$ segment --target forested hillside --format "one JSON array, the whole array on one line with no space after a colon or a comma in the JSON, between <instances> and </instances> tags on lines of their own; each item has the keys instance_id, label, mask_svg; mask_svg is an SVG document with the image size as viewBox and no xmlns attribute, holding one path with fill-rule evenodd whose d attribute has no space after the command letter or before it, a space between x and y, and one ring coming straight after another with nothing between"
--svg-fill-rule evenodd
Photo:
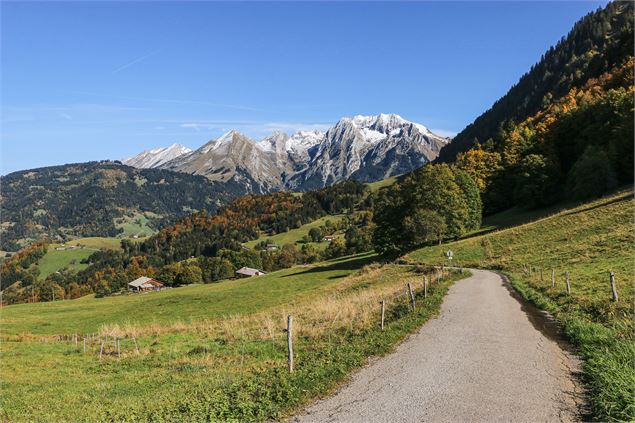
<instances>
[{"instance_id":1,"label":"forested hillside","mask_svg":"<svg viewBox=\"0 0 635 423\"><path fill-rule=\"evenodd\" d=\"M542 59L507 94L456 137L452 143L442 151L441 161L449 161L472 176L481 191L485 215L517 206L528 209L540 208L564 200L581 200L605 194L615 187L633 182L633 2L614 2L578 22L568 36L547 52Z\"/></svg>"},{"instance_id":2,"label":"forested hillside","mask_svg":"<svg viewBox=\"0 0 635 423\"><path fill-rule=\"evenodd\" d=\"M121 250L98 250L83 262L89 266L79 272L61 271L51 274L43 280L38 280L39 272L34 264L41 256L29 255L30 259L25 263L23 253L16 254L0 265L4 291L4 302L49 301L51 292L58 292L57 298L74 298L93 291L100 297L127 290L127 283L143 275L155 277L170 286L198 283L208 283L234 276L234 271L243 266L255 267L267 271L289 267L299 263L310 263L323 258L332 258L371 249L372 215L368 208L372 205L368 186L357 182L349 181L326 188L298 195L281 192L264 195L247 195L234 200L214 213L203 211L191 214L163 227L157 234L140 243L125 239L121 241ZM293 244L282 245L274 251L249 249L240 244L263 235L272 235L295 228L326 215L347 213L346 218L340 220L338 228L345 232L345 236L329 244L325 251L317 251L315 247L306 243L299 249Z\"/></svg>"},{"instance_id":3,"label":"forested hillside","mask_svg":"<svg viewBox=\"0 0 635 423\"><path fill-rule=\"evenodd\" d=\"M543 55L540 61L535 65L503 97L456 136L453 141L441 150L439 160L446 162L454 161L459 153L467 151L477 143L484 144L497 135L502 128L509 124L522 121L567 94L574 88L579 88L585 85L590 78L596 78L618 66L622 65L627 57L633 54L633 2L610 2L606 7L588 15L579 21L567 36Z\"/></svg>"},{"instance_id":4,"label":"forested hillside","mask_svg":"<svg viewBox=\"0 0 635 423\"><path fill-rule=\"evenodd\" d=\"M151 223L158 229L161 225L198 210L214 211L232 198L244 193L239 186L211 182L203 177L156 169L137 169L114 162L91 162L50 167L15 172L1 178L2 192L0 207L2 218L1 249L14 251L29 242L43 237L92 236L114 236L124 230L115 226L115 219L140 213L151 213L154 218Z\"/></svg>"}]
</instances>

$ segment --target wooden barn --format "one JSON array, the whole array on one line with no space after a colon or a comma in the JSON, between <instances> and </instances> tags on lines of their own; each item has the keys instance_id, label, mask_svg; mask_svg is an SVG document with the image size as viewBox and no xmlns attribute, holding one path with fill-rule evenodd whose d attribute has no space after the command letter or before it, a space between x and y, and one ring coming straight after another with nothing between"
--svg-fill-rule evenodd
<instances>
[{"instance_id":1,"label":"wooden barn","mask_svg":"<svg viewBox=\"0 0 635 423\"><path fill-rule=\"evenodd\" d=\"M138 292L147 291L160 291L164 285L160 282L154 279L148 277L142 276L129 283L128 284L131 290L134 290Z\"/></svg>"}]
</instances>

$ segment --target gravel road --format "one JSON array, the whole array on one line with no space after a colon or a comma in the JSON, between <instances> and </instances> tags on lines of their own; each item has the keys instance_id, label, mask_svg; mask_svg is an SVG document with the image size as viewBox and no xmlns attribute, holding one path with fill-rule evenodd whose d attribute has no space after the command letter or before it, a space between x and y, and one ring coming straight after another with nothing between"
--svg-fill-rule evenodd
<instances>
[{"instance_id":1,"label":"gravel road","mask_svg":"<svg viewBox=\"0 0 635 423\"><path fill-rule=\"evenodd\" d=\"M317 402L291 420L295 422L538 422L579 421L583 400L582 390L574 374L579 371L579 361L559 345L549 333L535 329L535 318L525 312L526 307L514 298L500 276L490 271L472 270L473 276L454 284L446 296L439 316L431 320L388 356L375 360L354 375L350 382L331 397Z\"/></svg>"}]
</instances>

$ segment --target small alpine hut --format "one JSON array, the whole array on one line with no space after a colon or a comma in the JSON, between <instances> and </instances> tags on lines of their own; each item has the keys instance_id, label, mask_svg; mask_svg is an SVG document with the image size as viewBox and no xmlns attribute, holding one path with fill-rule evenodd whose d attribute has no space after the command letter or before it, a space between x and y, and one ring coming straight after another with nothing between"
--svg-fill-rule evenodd
<instances>
[{"instance_id":1,"label":"small alpine hut","mask_svg":"<svg viewBox=\"0 0 635 423\"><path fill-rule=\"evenodd\" d=\"M154 279L148 277L142 276L129 283L128 284L131 290L135 290L138 292L155 290L156 291L160 291L163 286L162 283Z\"/></svg>"},{"instance_id":2,"label":"small alpine hut","mask_svg":"<svg viewBox=\"0 0 635 423\"><path fill-rule=\"evenodd\" d=\"M265 275L265 273L257 269L246 267L242 267L242 268L236 271L235 273L236 273L238 277L248 277Z\"/></svg>"}]
</instances>

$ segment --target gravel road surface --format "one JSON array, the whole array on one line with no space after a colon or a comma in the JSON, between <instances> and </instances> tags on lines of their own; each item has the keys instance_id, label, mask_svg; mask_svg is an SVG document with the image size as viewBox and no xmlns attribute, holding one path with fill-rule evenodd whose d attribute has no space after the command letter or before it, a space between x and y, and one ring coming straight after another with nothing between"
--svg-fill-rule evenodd
<instances>
[{"instance_id":1,"label":"gravel road surface","mask_svg":"<svg viewBox=\"0 0 635 423\"><path fill-rule=\"evenodd\" d=\"M548 333L536 329L535 320L512 294L500 276L490 271L472 270L473 276L454 284L447 294L439 316L431 320L388 356L374 360L353 376L350 382L329 398L318 401L291 420L295 422L566 422L582 420L583 393L575 375L579 370L579 362Z\"/></svg>"}]
</instances>

